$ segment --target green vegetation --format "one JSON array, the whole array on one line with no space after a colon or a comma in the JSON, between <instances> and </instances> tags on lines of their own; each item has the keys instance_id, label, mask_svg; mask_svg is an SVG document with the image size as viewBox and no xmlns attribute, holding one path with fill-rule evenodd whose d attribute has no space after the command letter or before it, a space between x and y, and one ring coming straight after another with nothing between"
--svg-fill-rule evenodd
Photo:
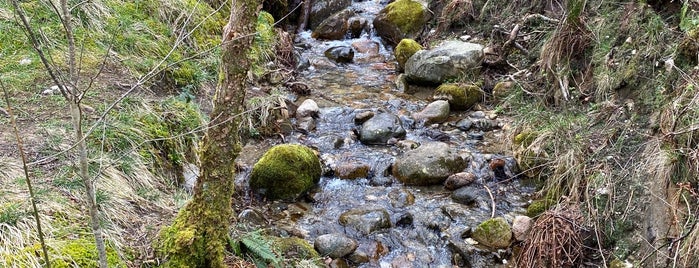
<instances>
[{"instance_id":1,"label":"green vegetation","mask_svg":"<svg viewBox=\"0 0 699 268\"><path fill-rule=\"evenodd\" d=\"M52 261L52 267L64 268L77 267L97 267L97 251L95 247L94 242L87 239L71 240L60 248L59 256L62 257ZM122 261L113 248L107 246L107 256L108 266L111 267L125 268L126 264Z\"/></svg>"}]
</instances>

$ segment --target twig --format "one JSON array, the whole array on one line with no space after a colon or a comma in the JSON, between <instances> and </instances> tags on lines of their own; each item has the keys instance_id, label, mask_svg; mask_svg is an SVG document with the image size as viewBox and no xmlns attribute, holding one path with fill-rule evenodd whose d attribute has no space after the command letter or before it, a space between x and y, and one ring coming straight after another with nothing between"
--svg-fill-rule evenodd
<instances>
[{"instance_id":1,"label":"twig","mask_svg":"<svg viewBox=\"0 0 699 268\"><path fill-rule=\"evenodd\" d=\"M7 105L7 112L11 122L16 139L17 144L18 148L22 161L25 178L29 192L31 205L32 205L33 212L37 226L37 230L44 257L45 264L47 268L51 268L51 264L48 255L47 247L44 238L37 206L35 200L35 196L34 192L28 172L27 159L24 150L23 145L14 116L13 116L9 97L4 83L0 79L0 85L4 94L4 98Z\"/></svg>"},{"instance_id":2,"label":"twig","mask_svg":"<svg viewBox=\"0 0 699 268\"><path fill-rule=\"evenodd\" d=\"M484 187L488 193L490 197L491 201L491 218L493 218L495 217L496 205L494 197L491 191L487 185L485 184L483 184Z\"/></svg>"}]
</instances>

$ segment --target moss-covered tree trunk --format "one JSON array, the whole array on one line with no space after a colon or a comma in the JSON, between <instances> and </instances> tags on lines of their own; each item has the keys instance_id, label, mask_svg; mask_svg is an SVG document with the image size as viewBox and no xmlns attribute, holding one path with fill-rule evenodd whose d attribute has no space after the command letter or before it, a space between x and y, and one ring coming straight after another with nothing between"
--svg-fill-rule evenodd
<instances>
[{"instance_id":1,"label":"moss-covered tree trunk","mask_svg":"<svg viewBox=\"0 0 699 268\"><path fill-rule=\"evenodd\" d=\"M195 186L193 199L182 209L172 225L164 228L161 232L160 252L166 254L169 259L168 266L173 267L224 267L225 248L227 244L229 224L233 217L231 205L233 189L234 161L241 149L241 142L238 132L239 118L244 109L246 79L250 61L247 55L253 41L259 0L232 0L231 13L228 24L224 27L222 61L220 71L220 79L214 99L214 108L210 115L211 121L203 142L201 154L201 173Z\"/></svg>"}]
</instances>

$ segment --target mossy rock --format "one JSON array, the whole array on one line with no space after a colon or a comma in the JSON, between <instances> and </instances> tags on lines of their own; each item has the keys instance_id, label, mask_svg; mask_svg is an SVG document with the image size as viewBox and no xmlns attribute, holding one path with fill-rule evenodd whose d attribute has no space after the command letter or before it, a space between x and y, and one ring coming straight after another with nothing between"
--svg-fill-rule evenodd
<instances>
[{"instance_id":1,"label":"mossy rock","mask_svg":"<svg viewBox=\"0 0 699 268\"><path fill-rule=\"evenodd\" d=\"M250 178L250 187L256 192L270 199L292 200L297 198L307 191L320 180L321 172L321 165L318 157L314 151L306 146L295 144L282 144L274 147L267 151L254 166Z\"/></svg>"},{"instance_id":2,"label":"mossy rock","mask_svg":"<svg viewBox=\"0 0 699 268\"><path fill-rule=\"evenodd\" d=\"M530 178L535 178L547 175L542 172L548 161L549 156L547 152L538 146L532 146L531 148L529 147L516 149L514 152L514 156L518 166L518 169L523 171L523 175L524 175Z\"/></svg>"},{"instance_id":3,"label":"mossy rock","mask_svg":"<svg viewBox=\"0 0 699 268\"><path fill-rule=\"evenodd\" d=\"M539 216L541 214L547 210L551 207L556 204L556 201L551 199L541 199L537 200L534 200L527 208L526 215L532 218Z\"/></svg>"},{"instance_id":4,"label":"mossy rock","mask_svg":"<svg viewBox=\"0 0 699 268\"><path fill-rule=\"evenodd\" d=\"M279 238L281 237L272 237L272 244L274 248L278 249L285 259L295 259L299 260L312 259L317 259L321 256L308 241L295 237Z\"/></svg>"},{"instance_id":5,"label":"mossy rock","mask_svg":"<svg viewBox=\"0 0 699 268\"><path fill-rule=\"evenodd\" d=\"M433 97L435 99L447 100L449 103L452 109L459 110L468 109L480 101L483 97L483 92L480 87L474 84L449 83L440 85L436 90Z\"/></svg>"},{"instance_id":6,"label":"mossy rock","mask_svg":"<svg viewBox=\"0 0 699 268\"><path fill-rule=\"evenodd\" d=\"M52 267L64 268L75 267L98 267L98 253L94 242L87 239L77 239L69 242L61 247L57 247L59 257L52 257ZM107 247L107 259L108 267L126 267L126 265L120 258L115 250L111 247Z\"/></svg>"},{"instance_id":7,"label":"mossy rock","mask_svg":"<svg viewBox=\"0 0 699 268\"><path fill-rule=\"evenodd\" d=\"M499 82L493 87L492 94L494 100L499 101L503 100L504 99L510 95L514 90L514 83L510 81L506 81L502 82Z\"/></svg>"},{"instance_id":8,"label":"mossy rock","mask_svg":"<svg viewBox=\"0 0 699 268\"><path fill-rule=\"evenodd\" d=\"M394 54L397 61L398 65L400 71L404 70L405 64L409 58L419 50L423 49L423 47L413 39L402 39L398 44L395 49Z\"/></svg>"},{"instance_id":9,"label":"mossy rock","mask_svg":"<svg viewBox=\"0 0 699 268\"><path fill-rule=\"evenodd\" d=\"M496 249L503 249L509 247L512 236L512 232L510 226L504 218L500 217L487 220L478 225L474 231L472 237L473 239L486 246Z\"/></svg>"},{"instance_id":10,"label":"mossy rock","mask_svg":"<svg viewBox=\"0 0 699 268\"><path fill-rule=\"evenodd\" d=\"M253 75L258 78L262 77L267 70L265 66L267 62L274 60L275 54L275 48L278 42L279 38L274 28L275 18L267 12L261 11L258 16L256 26L256 31L253 43L249 53L248 57L252 62L250 69Z\"/></svg>"},{"instance_id":11,"label":"mossy rock","mask_svg":"<svg viewBox=\"0 0 699 268\"><path fill-rule=\"evenodd\" d=\"M408 38L415 38L422 30L429 18L429 14L425 4L419 1L411 0L398 0L386 6L378 15L373 22L377 34L390 44L395 46L401 39Z\"/></svg>"}]
</instances>

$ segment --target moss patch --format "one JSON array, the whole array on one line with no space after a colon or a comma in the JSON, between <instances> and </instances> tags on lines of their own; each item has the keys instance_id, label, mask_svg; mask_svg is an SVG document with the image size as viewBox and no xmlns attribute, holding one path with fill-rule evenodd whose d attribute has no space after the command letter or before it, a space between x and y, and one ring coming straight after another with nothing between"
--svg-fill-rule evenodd
<instances>
[{"instance_id":1,"label":"moss patch","mask_svg":"<svg viewBox=\"0 0 699 268\"><path fill-rule=\"evenodd\" d=\"M79 267L98 267L98 256L94 241L90 241L86 239L77 239L69 242L58 249L58 254L62 257L52 259L52 267L62 268ZM125 263L123 263L114 249L110 247L107 247L107 259L108 267L126 267Z\"/></svg>"},{"instance_id":2,"label":"moss patch","mask_svg":"<svg viewBox=\"0 0 699 268\"><path fill-rule=\"evenodd\" d=\"M541 214L547 210L551 207L557 203L554 200L550 199L541 199L537 200L534 200L527 208L526 215L532 218L539 216Z\"/></svg>"},{"instance_id":3,"label":"moss patch","mask_svg":"<svg viewBox=\"0 0 699 268\"><path fill-rule=\"evenodd\" d=\"M321 166L318 157L313 150L305 146L296 144L283 144L274 147L265 153L262 157L254 166L250 178L250 187L258 193L270 199L295 199L308 190L319 181L321 173Z\"/></svg>"},{"instance_id":4,"label":"moss patch","mask_svg":"<svg viewBox=\"0 0 699 268\"><path fill-rule=\"evenodd\" d=\"M423 47L413 39L402 39L398 44L395 49L394 54L399 66L399 70L403 70L408 59L414 54L418 51L423 49Z\"/></svg>"},{"instance_id":5,"label":"moss patch","mask_svg":"<svg viewBox=\"0 0 699 268\"><path fill-rule=\"evenodd\" d=\"M436 90L434 95L434 99L442 99L447 100L453 109L458 110L468 109L483 99L483 92L480 87L474 84L469 84L449 83L440 85Z\"/></svg>"}]
</instances>

